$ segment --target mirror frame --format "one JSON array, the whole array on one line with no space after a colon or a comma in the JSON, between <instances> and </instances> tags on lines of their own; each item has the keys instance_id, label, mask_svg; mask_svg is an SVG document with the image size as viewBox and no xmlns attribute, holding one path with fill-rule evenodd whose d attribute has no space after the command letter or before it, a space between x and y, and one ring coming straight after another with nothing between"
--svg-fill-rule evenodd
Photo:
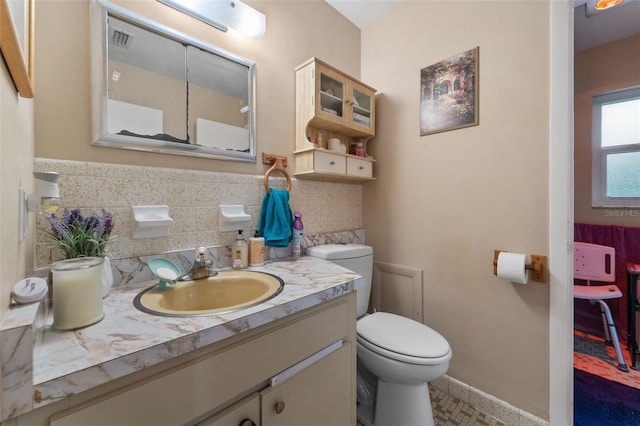
<instances>
[{"instance_id":1,"label":"mirror frame","mask_svg":"<svg viewBox=\"0 0 640 426\"><path fill-rule=\"evenodd\" d=\"M8 69L15 86L21 96L25 98L33 98L34 52L34 0L25 0L21 3L17 2L17 7L21 9L25 16L24 22L27 27L22 35L18 33L19 25L16 25L15 17L12 15L8 0L0 0L0 56L4 57Z\"/></svg>"},{"instance_id":2,"label":"mirror frame","mask_svg":"<svg viewBox=\"0 0 640 426\"><path fill-rule=\"evenodd\" d=\"M104 0L91 0L91 75L92 87L91 91L92 111L92 146L128 149L149 152L244 162L256 162L255 131L256 63L219 48L203 42L188 35ZM249 138L249 152L233 151L198 145L184 144L131 136L108 134L107 108L108 94L107 90L108 68L108 29L107 16L113 16L162 34L171 39L194 46L248 67L248 74Z\"/></svg>"}]
</instances>

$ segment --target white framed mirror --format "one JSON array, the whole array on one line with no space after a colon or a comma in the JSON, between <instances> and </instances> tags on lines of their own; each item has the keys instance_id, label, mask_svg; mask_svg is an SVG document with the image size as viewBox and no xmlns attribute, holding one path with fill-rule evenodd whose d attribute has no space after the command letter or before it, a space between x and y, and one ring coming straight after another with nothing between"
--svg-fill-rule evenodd
<instances>
[{"instance_id":1,"label":"white framed mirror","mask_svg":"<svg viewBox=\"0 0 640 426\"><path fill-rule=\"evenodd\" d=\"M91 3L91 43L93 145L225 160L255 162L255 62L242 58L116 5L100 0Z\"/></svg>"}]
</instances>

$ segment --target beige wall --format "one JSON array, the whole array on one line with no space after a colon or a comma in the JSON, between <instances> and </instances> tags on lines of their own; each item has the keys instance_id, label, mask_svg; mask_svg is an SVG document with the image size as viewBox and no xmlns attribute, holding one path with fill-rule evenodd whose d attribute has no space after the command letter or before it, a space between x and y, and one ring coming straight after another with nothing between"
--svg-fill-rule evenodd
<instances>
[{"instance_id":1,"label":"beige wall","mask_svg":"<svg viewBox=\"0 0 640 426\"><path fill-rule=\"evenodd\" d=\"M32 188L33 130L33 100L19 97L4 61L0 58L0 215L0 321L5 318L11 298L11 291L15 283L22 279L31 271L33 264L34 215L30 213L30 224L25 241L18 242L18 188L22 187L29 193ZM0 342L0 350L3 350L4 342Z\"/></svg>"},{"instance_id":2,"label":"beige wall","mask_svg":"<svg viewBox=\"0 0 640 426\"><path fill-rule=\"evenodd\" d=\"M441 333L450 342L453 352L449 375L542 418L548 418L549 324L549 290L546 284L517 285L491 275L494 249L546 255L548 251L548 172L549 2L533 0L518 2L458 1L403 2L362 31L362 80L379 90L377 101L377 134L367 147L375 159L376 182L364 184L364 220L368 242L374 246L376 260L424 269L424 322ZM420 137L419 115L420 69L479 45L480 126Z\"/></svg>"},{"instance_id":3,"label":"beige wall","mask_svg":"<svg viewBox=\"0 0 640 426\"><path fill-rule=\"evenodd\" d=\"M592 95L633 86L640 85L640 35L636 35L614 42L576 53L574 61L575 79L574 124L575 223L610 224L625 226L640 226L639 209L631 209L591 208L591 153Z\"/></svg>"},{"instance_id":4,"label":"beige wall","mask_svg":"<svg viewBox=\"0 0 640 426\"><path fill-rule=\"evenodd\" d=\"M23 187L28 193L32 190L33 153L33 100L19 97L14 86L4 62L0 58L0 172L1 176L0 205L0 275L0 319L6 315L10 300L10 294L14 284L31 272L33 265L34 214L29 214L29 227L25 241L18 242L18 188Z\"/></svg>"},{"instance_id":5,"label":"beige wall","mask_svg":"<svg viewBox=\"0 0 640 426\"><path fill-rule=\"evenodd\" d=\"M357 77L360 73L360 31L324 1L280 1L258 0L249 3L267 16L267 30L263 39L240 38L237 34L221 32L156 1L119 1L115 3L152 18L157 21L256 62L257 66L257 126L256 137L258 159L265 152L288 154L291 162L294 143L294 67L314 55ZM260 162L253 164L190 158L97 147L91 146L91 119L89 57L89 1L40 1L36 10L36 41L38 55L36 63L36 75L39 85L35 105L36 127L36 157L117 163L255 174L262 174L267 168Z\"/></svg>"}]
</instances>

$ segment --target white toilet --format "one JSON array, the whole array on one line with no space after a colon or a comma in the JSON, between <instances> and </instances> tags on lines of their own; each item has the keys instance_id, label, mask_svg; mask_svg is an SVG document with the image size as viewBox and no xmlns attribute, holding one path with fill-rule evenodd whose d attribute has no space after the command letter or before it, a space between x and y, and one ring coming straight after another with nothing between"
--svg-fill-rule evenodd
<instances>
[{"instance_id":1,"label":"white toilet","mask_svg":"<svg viewBox=\"0 0 640 426\"><path fill-rule=\"evenodd\" d=\"M427 382L446 374L452 354L449 344L439 333L418 322L395 314L379 312L367 314L372 281L373 261L373 251L371 247L357 244L329 244L307 248L306 255L326 259L364 276L366 285L357 292L358 421L366 426L432 426L434 422Z\"/></svg>"}]
</instances>

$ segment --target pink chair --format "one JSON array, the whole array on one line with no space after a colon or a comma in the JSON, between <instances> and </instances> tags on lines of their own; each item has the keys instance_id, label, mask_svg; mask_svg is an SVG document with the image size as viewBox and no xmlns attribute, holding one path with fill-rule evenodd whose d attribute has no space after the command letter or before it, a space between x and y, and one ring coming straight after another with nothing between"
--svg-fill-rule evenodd
<instances>
[{"instance_id":1,"label":"pink chair","mask_svg":"<svg viewBox=\"0 0 640 426\"><path fill-rule=\"evenodd\" d=\"M599 302L607 343L613 343L618 360L618 369L625 372L629 371L622 354L616 328L611 313L610 309L605 300L609 299L622 298L622 292L615 284L591 286L591 281L607 282L611 283L615 282L615 249L611 247L581 242L574 242L574 278L588 281L586 285L574 285L574 298L579 299L589 300L592 305Z\"/></svg>"}]
</instances>

